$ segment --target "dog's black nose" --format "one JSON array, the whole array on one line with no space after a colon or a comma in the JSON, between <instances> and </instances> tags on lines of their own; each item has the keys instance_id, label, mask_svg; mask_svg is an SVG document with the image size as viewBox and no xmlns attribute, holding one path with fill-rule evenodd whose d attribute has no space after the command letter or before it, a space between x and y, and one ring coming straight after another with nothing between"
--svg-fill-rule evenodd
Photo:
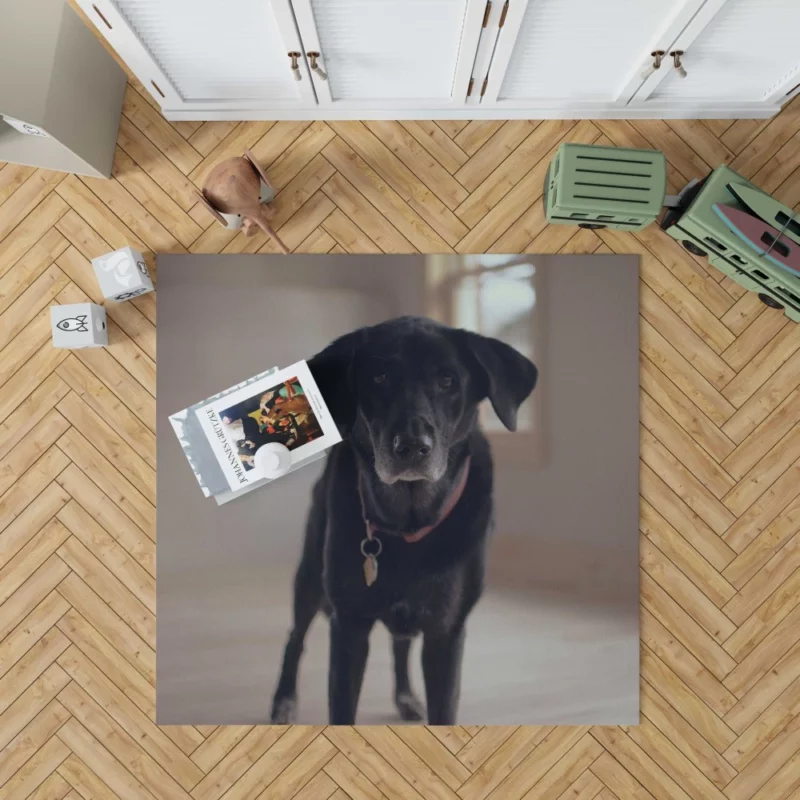
<instances>
[{"instance_id":1,"label":"dog's black nose","mask_svg":"<svg viewBox=\"0 0 800 800\"><path fill-rule=\"evenodd\" d=\"M418 461L427 458L431 453L433 442L432 438L426 434L416 436L408 434L397 434L393 440L393 451L396 458L405 461Z\"/></svg>"}]
</instances>

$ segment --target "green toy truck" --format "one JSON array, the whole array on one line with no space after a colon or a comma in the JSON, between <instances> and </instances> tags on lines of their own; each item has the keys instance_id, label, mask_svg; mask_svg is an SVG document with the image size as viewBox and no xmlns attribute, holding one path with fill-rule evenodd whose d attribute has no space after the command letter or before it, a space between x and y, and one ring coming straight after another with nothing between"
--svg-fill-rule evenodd
<instances>
[{"instance_id":1,"label":"green toy truck","mask_svg":"<svg viewBox=\"0 0 800 800\"><path fill-rule=\"evenodd\" d=\"M560 148L547 170L544 191L544 203L548 221L558 223L571 223L583 228L611 228L623 230L640 230L656 220L663 207L666 189L666 159L661 151L628 149L564 143Z\"/></svg>"},{"instance_id":2,"label":"green toy truck","mask_svg":"<svg viewBox=\"0 0 800 800\"><path fill-rule=\"evenodd\" d=\"M720 210L729 215L738 211L745 212L779 228L769 228L777 238L770 247L791 246L796 251L800 241L796 228L800 219L727 166L720 166L700 181L691 181L678 196L666 196L666 159L660 151L571 144L561 144L546 173L543 200L548 223L571 224L590 229L608 228L637 231L656 221L666 204L667 208L660 222L660 228L694 255L708 258L711 264L743 287L756 293L762 302L771 307L784 310L789 319L800 323L800 273L780 266L768 254L761 253L723 220ZM776 221L745 206L729 187L748 187L757 193L758 206L768 200L768 205L782 209Z\"/></svg>"},{"instance_id":3,"label":"green toy truck","mask_svg":"<svg viewBox=\"0 0 800 800\"><path fill-rule=\"evenodd\" d=\"M660 224L661 229L678 241L690 252L698 256L707 256L711 264L742 286L757 293L760 299L768 306L784 310L787 316L795 322L800 322L800 277L772 264L769 260L760 256L744 241L725 225L713 208L714 204L722 204L743 210L747 210L727 187L731 184L743 184L759 191L755 186L727 166L720 166L682 196L678 206L667 210Z\"/></svg>"}]
</instances>

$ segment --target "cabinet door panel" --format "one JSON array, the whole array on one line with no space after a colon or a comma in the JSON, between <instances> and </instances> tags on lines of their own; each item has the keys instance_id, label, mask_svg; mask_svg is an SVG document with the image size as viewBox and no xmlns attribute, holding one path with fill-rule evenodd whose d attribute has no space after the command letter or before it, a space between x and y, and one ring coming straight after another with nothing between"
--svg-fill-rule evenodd
<instances>
[{"instance_id":1,"label":"cabinet door panel","mask_svg":"<svg viewBox=\"0 0 800 800\"><path fill-rule=\"evenodd\" d=\"M305 54L319 51L321 68L327 73L327 81L313 75L314 85L320 104L352 105L362 107L381 105L448 105L454 102L463 102L480 30L485 0L326 0L292 0L293 7Z\"/></svg>"},{"instance_id":2,"label":"cabinet door panel","mask_svg":"<svg viewBox=\"0 0 800 800\"><path fill-rule=\"evenodd\" d=\"M486 101L519 106L625 103L641 82L637 76L650 60L649 54L682 27L703 0L635 0L528 0L523 13L519 7L523 0L510 0L509 22L514 15L520 20L516 26L507 25L501 33L489 76Z\"/></svg>"},{"instance_id":3,"label":"cabinet door panel","mask_svg":"<svg viewBox=\"0 0 800 800\"><path fill-rule=\"evenodd\" d=\"M310 81L294 81L287 52L298 49L299 41L287 0L228 0L224 3L209 0L77 0L91 18L97 19L97 10L103 14L97 26L146 86L153 91L146 74L156 71L169 88L153 95L167 108L211 107L215 108L313 105L315 101Z\"/></svg>"},{"instance_id":4,"label":"cabinet door panel","mask_svg":"<svg viewBox=\"0 0 800 800\"><path fill-rule=\"evenodd\" d=\"M688 76L681 80L674 70L669 70L647 98L654 102L673 102L703 100L714 102L734 101L740 102L777 100L800 80L800 0L726 0L696 38L677 48L686 50L682 60Z\"/></svg>"}]
</instances>

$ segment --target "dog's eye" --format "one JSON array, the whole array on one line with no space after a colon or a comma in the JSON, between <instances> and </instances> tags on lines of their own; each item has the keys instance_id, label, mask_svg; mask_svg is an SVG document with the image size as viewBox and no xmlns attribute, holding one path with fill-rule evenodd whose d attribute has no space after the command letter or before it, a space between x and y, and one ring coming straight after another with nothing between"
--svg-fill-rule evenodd
<instances>
[{"instance_id":1,"label":"dog's eye","mask_svg":"<svg viewBox=\"0 0 800 800\"><path fill-rule=\"evenodd\" d=\"M378 373L373 376L373 381L377 384L381 384L385 383L386 379L386 373Z\"/></svg>"},{"instance_id":2,"label":"dog's eye","mask_svg":"<svg viewBox=\"0 0 800 800\"><path fill-rule=\"evenodd\" d=\"M452 376L447 374L439 376L439 386L443 389L451 389L454 384L454 380Z\"/></svg>"}]
</instances>

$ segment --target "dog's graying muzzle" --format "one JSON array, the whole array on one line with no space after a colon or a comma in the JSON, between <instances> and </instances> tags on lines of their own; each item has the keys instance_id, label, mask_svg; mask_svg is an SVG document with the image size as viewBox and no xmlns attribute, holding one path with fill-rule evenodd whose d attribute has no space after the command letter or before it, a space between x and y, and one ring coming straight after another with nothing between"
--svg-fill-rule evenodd
<instances>
[{"instance_id":1,"label":"dog's graying muzzle","mask_svg":"<svg viewBox=\"0 0 800 800\"><path fill-rule=\"evenodd\" d=\"M420 416L415 416L396 426L394 434L391 441L393 458L398 461L408 466L420 463L429 457L433 449L434 444L433 431L433 426Z\"/></svg>"}]
</instances>

